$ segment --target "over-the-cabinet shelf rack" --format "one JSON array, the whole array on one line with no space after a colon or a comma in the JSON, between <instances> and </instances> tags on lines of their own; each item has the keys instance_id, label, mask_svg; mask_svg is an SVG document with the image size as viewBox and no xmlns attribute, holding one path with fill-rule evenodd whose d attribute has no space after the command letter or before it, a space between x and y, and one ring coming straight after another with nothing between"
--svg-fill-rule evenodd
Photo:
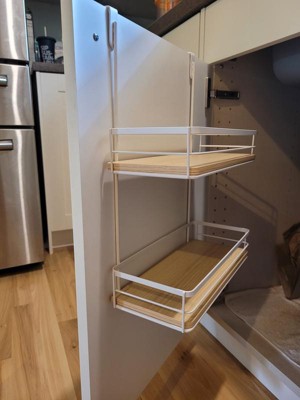
<instances>
[{"instance_id":1,"label":"over-the-cabinet shelf rack","mask_svg":"<svg viewBox=\"0 0 300 400\"><path fill-rule=\"evenodd\" d=\"M248 163L254 160L254 140L256 131L246 130L189 126L191 127L149 127L117 128L111 129L111 160L109 167L114 175L114 190L116 245L116 265L113 269L113 301L114 307L173 329L183 332L192 330L247 257L247 229L203 222L190 221L191 180ZM169 233L125 260L120 261L119 245L118 175L125 175L183 179L188 180L187 191L187 224Z\"/></svg>"}]
</instances>

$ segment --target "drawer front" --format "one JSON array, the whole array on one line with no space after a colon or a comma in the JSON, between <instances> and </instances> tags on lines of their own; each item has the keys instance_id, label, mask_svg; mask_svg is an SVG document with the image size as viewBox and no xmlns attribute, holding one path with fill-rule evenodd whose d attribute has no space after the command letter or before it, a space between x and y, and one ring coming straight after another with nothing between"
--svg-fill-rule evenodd
<instances>
[{"instance_id":1,"label":"drawer front","mask_svg":"<svg viewBox=\"0 0 300 400\"><path fill-rule=\"evenodd\" d=\"M0 64L0 126L13 126L17 125L22 126L34 126L30 79L29 68L28 66L24 66Z\"/></svg>"},{"instance_id":2,"label":"drawer front","mask_svg":"<svg viewBox=\"0 0 300 400\"><path fill-rule=\"evenodd\" d=\"M24 5L24 0L0 0L0 59L7 59L28 61L28 52L26 32L26 27Z\"/></svg>"}]
</instances>

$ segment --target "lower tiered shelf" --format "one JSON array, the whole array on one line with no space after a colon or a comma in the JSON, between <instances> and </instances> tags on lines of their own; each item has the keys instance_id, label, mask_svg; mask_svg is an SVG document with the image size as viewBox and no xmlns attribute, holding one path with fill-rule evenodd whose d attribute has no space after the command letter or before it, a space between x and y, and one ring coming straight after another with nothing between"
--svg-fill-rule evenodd
<instances>
[{"instance_id":1,"label":"lower tiered shelf","mask_svg":"<svg viewBox=\"0 0 300 400\"><path fill-rule=\"evenodd\" d=\"M164 258L138 277L115 270L114 279L122 278L131 281L122 288L116 286L114 299L115 307L180 331L185 332L192 330L196 325L201 317L207 310L243 263L247 256L245 237L249 233L245 231L243 238L231 245L205 239L201 240L192 240Z\"/></svg>"}]
</instances>

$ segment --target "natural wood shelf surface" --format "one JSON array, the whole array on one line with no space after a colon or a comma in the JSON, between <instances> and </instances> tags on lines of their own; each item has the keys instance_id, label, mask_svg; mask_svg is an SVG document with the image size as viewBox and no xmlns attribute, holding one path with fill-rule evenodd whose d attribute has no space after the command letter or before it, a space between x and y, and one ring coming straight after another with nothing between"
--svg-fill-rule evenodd
<instances>
[{"instance_id":1,"label":"natural wood shelf surface","mask_svg":"<svg viewBox=\"0 0 300 400\"><path fill-rule=\"evenodd\" d=\"M140 276L143 278L187 291L193 290L198 283L202 281L215 266L230 250L229 246L203 241L198 241L194 240L174 252ZM237 248L232 254L198 291L195 295L186 299L185 312L185 329L191 329L205 312L244 261L247 254L245 249ZM139 312L177 326L181 326L182 322L182 313L170 310L121 294L117 294L116 299L117 305ZM171 307L181 309L182 305L182 298L178 296L139 284L135 283L130 283L123 288L124 292Z\"/></svg>"},{"instance_id":2,"label":"natural wood shelf surface","mask_svg":"<svg viewBox=\"0 0 300 400\"><path fill-rule=\"evenodd\" d=\"M187 155L165 155L163 156L148 157L135 159L116 161L113 162L113 171L123 171L141 173L147 173L183 175L187 174ZM226 168L254 160L255 156L254 154L237 153L204 153L199 155L191 154L190 159L190 165L189 172L190 176L196 176L214 171L215 170Z\"/></svg>"}]
</instances>

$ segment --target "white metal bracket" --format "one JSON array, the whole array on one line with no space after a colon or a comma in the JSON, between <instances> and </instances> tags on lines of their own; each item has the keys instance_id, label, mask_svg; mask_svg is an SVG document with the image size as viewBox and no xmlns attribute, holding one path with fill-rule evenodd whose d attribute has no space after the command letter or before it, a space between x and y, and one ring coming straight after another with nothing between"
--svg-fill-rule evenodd
<instances>
[{"instance_id":1,"label":"white metal bracket","mask_svg":"<svg viewBox=\"0 0 300 400\"><path fill-rule=\"evenodd\" d=\"M189 122L189 126L192 126L193 124L193 118L194 104L195 76L195 62L196 64L195 58L195 54L191 52L189 52L189 69L190 89L190 109Z\"/></svg>"},{"instance_id":2,"label":"white metal bracket","mask_svg":"<svg viewBox=\"0 0 300 400\"><path fill-rule=\"evenodd\" d=\"M116 34L116 28L117 24L114 20L114 22L111 22L111 7L107 6L106 9L106 19L107 39L107 43L108 47L112 52L115 48Z\"/></svg>"},{"instance_id":3,"label":"white metal bracket","mask_svg":"<svg viewBox=\"0 0 300 400\"><path fill-rule=\"evenodd\" d=\"M191 52L189 52L189 69L190 79L193 80L194 80L195 74L195 54Z\"/></svg>"}]
</instances>

